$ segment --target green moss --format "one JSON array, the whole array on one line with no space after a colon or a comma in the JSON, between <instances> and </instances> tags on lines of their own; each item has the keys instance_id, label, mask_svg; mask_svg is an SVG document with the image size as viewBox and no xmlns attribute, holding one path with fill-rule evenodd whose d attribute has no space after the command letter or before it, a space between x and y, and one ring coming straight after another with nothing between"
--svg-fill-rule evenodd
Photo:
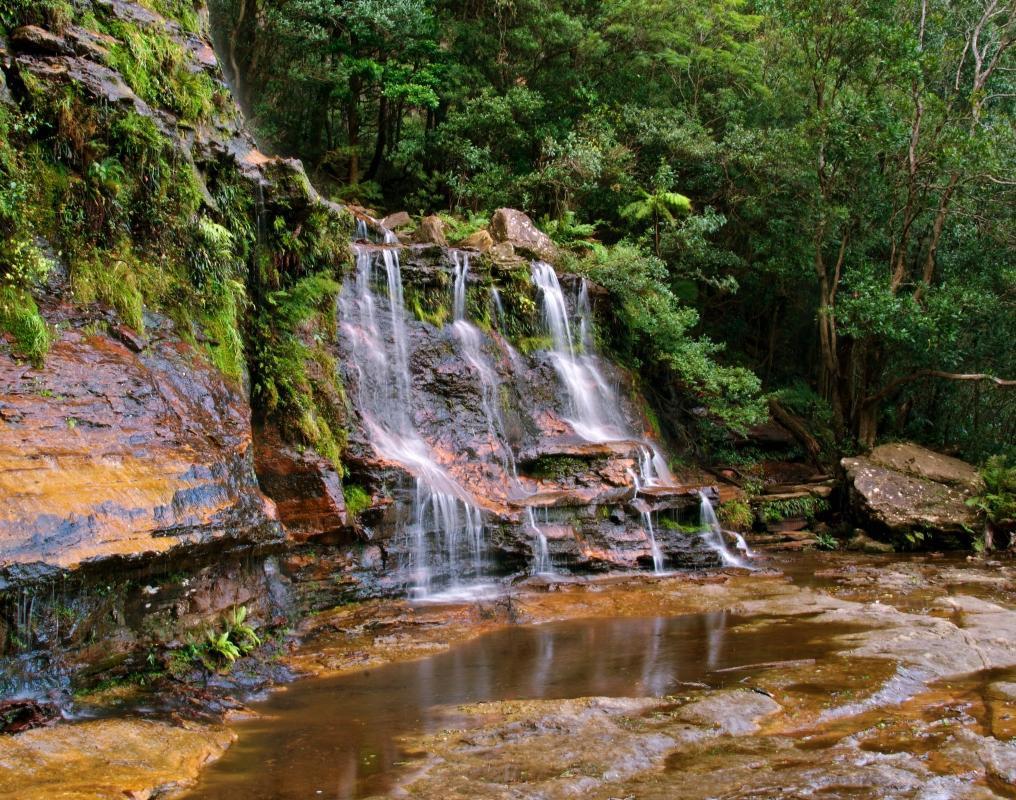
<instances>
[{"instance_id":1,"label":"green moss","mask_svg":"<svg viewBox=\"0 0 1016 800\"><path fill-rule=\"evenodd\" d=\"M344 484L343 489L347 512L353 516L357 516L371 506L371 498L364 488L355 484Z\"/></svg>"},{"instance_id":2,"label":"green moss","mask_svg":"<svg viewBox=\"0 0 1016 800\"><path fill-rule=\"evenodd\" d=\"M299 330L334 334L334 304L341 287L328 272L320 272L298 281L291 289L276 291L267 296L256 322L254 357L254 396L262 413L274 416L281 421L286 432L297 441L312 447L342 471L341 456L345 446L345 432L340 415L346 400L336 363L320 343L309 344L297 334Z\"/></svg>"},{"instance_id":3,"label":"green moss","mask_svg":"<svg viewBox=\"0 0 1016 800\"><path fill-rule=\"evenodd\" d=\"M118 20L110 20L104 27L120 41L111 47L108 63L111 68L119 72L133 91L150 105L166 108L179 116L182 121L197 122L208 118L213 110L216 87L210 76L202 71L191 71L186 53L181 45L169 35L155 30L139 28Z\"/></svg>"},{"instance_id":4,"label":"green moss","mask_svg":"<svg viewBox=\"0 0 1016 800\"><path fill-rule=\"evenodd\" d=\"M0 285L0 329L11 334L14 339L15 353L40 366L50 346L52 335L49 328L28 291L10 286Z\"/></svg>"},{"instance_id":5,"label":"green moss","mask_svg":"<svg viewBox=\"0 0 1016 800\"><path fill-rule=\"evenodd\" d=\"M590 462L586 459L570 456L548 456L540 457L527 466L526 471L531 476L542 479L550 479L558 481L586 472L590 469Z\"/></svg>"},{"instance_id":6,"label":"green moss","mask_svg":"<svg viewBox=\"0 0 1016 800\"><path fill-rule=\"evenodd\" d=\"M544 335L545 336L533 336L523 337L515 341L516 348L522 353L526 355L530 355L539 351L550 350L554 347L552 337Z\"/></svg>"},{"instance_id":7,"label":"green moss","mask_svg":"<svg viewBox=\"0 0 1016 800\"><path fill-rule=\"evenodd\" d=\"M125 323L138 331L144 330L143 313L144 300L139 286L138 273L143 266L135 261L132 252L124 255L95 250L90 256L84 256L74 259L71 274L71 281L75 300L82 304L102 303L115 309Z\"/></svg>"}]
</instances>

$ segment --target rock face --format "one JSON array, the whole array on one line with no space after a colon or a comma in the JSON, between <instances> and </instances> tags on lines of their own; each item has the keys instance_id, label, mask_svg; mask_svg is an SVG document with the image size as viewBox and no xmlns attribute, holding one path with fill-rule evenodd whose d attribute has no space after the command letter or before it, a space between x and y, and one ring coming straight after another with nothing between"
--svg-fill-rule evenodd
<instances>
[{"instance_id":1,"label":"rock face","mask_svg":"<svg viewBox=\"0 0 1016 800\"><path fill-rule=\"evenodd\" d=\"M538 258L549 261L555 257L557 250L550 237L538 229L529 216L518 210L503 208L496 210L490 222L490 232L497 243L508 242L517 250L524 251Z\"/></svg>"},{"instance_id":2,"label":"rock face","mask_svg":"<svg viewBox=\"0 0 1016 800\"><path fill-rule=\"evenodd\" d=\"M913 444L899 443L877 447L866 456L842 459L841 464L849 481L850 500L853 512L874 531L900 536L921 532L931 534L960 534L976 525L975 513L964 503L978 487L979 479L976 469L969 464Z\"/></svg>"},{"instance_id":3,"label":"rock face","mask_svg":"<svg viewBox=\"0 0 1016 800\"><path fill-rule=\"evenodd\" d=\"M191 347L176 338L167 320L152 328L145 348L139 353L107 333L85 333L70 326L76 313L65 307L51 309L48 321L65 325L41 371L0 354L0 564L0 568L39 564L67 569L112 556L141 556L220 540L262 543L280 536L273 504L260 493L253 471L249 409L242 386L225 379Z\"/></svg>"},{"instance_id":4,"label":"rock face","mask_svg":"<svg viewBox=\"0 0 1016 800\"><path fill-rule=\"evenodd\" d=\"M256 472L262 489L275 501L280 519L290 540L301 543L310 539L337 541L347 541L355 537L355 529L347 512L341 484L337 473L333 466L315 452L307 450L300 452L284 440L277 429L270 426L257 430L254 447Z\"/></svg>"}]
</instances>

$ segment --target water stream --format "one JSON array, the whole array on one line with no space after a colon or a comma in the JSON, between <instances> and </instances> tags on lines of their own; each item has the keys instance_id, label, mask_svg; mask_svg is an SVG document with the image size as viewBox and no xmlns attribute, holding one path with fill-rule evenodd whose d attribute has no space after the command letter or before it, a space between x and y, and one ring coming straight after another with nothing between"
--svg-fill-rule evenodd
<instances>
[{"instance_id":1,"label":"water stream","mask_svg":"<svg viewBox=\"0 0 1016 800\"><path fill-rule=\"evenodd\" d=\"M720 611L668 618L591 619L534 626L511 626L427 659L387 666L338 678L303 680L257 705L260 717L238 724L239 741L203 774L200 784L188 797L192 800L274 800L321 797L337 800L390 795L395 778L412 755L399 746L400 735L434 731L450 725L447 709L459 704L509 699L562 699L593 696L660 697L705 684L712 688L742 685L751 671L739 668L781 660L819 657L836 649L830 638L841 631L797 619L768 624Z\"/></svg>"},{"instance_id":2,"label":"water stream","mask_svg":"<svg viewBox=\"0 0 1016 800\"><path fill-rule=\"evenodd\" d=\"M700 491L700 524L703 530L703 538L710 548L719 555L723 564L727 566L745 567L746 563L740 558L731 552L724 541L724 531L719 521L712 504L705 492ZM747 556L752 555L744 542L744 548Z\"/></svg>"},{"instance_id":3,"label":"water stream","mask_svg":"<svg viewBox=\"0 0 1016 800\"><path fill-rule=\"evenodd\" d=\"M411 578L415 597L428 598L435 589L456 589L483 578L485 554L483 513L469 493L439 464L411 420L412 393L406 313L398 251L390 248L377 249L356 245L356 279L345 286L339 300L340 328L350 350L349 362L357 374L356 403L371 442L381 457L402 465L416 479L415 495L407 534L412 543Z\"/></svg>"},{"instance_id":4,"label":"water stream","mask_svg":"<svg viewBox=\"0 0 1016 800\"><path fill-rule=\"evenodd\" d=\"M552 362L568 395L570 415L566 420L581 438L595 442L618 441L632 438L620 411L620 404L616 394L602 376L592 346L588 294L583 283L583 292L577 305L580 318L579 347L574 341L567 302L555 270L547 262L533 261L531 269L533 283L541 291L544 318L552 339Z\"/></svg>"}]
</instances>

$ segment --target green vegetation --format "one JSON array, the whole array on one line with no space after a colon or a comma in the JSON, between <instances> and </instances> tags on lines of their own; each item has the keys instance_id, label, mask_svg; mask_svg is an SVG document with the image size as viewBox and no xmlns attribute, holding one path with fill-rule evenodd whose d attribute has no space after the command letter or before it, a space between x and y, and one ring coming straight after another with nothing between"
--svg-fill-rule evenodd
<instances>
[{"instance_id":1,"label":"green vegetation","mask_svg":"<svg viewBox=\"0 0 1016 800\"><path fill-rule=\"evenodd\" d=\"M361 486L347 483L343 485L343 491L347 512L354 517L358 515L371 506L371 498L367 491Z\"/></svg>"},{"instance_id":2,"label":"green vegetation","mask_svg":"<svg viewBox=\"0 0 1016 800\"><path fill-rule=\"evenodd\" d=\"M621 352L653 373L647 384L664 388L675 377L693 399L653 398L666 417L699 418L702 407L711 422L741 428L759 416L757 377L767 393L808 387L830 432L820 443L835 452L870 444L882 433L957 446L977 461L1015 446L1016 399L991 379L1016 375L1012 209L1014 20L1011 9L972 0L956 3L859 0L661 0L480 2L332 0L217 0L213 16L236 45L231 55L242 97L256 111L263 134L283 152L297 154L336 195L412 211L451 212L472 223L500 205L521 208L542 223L558 242L588 256L588 271L608 282L620 306ZM722 433L696 437L712 448L724 446Z\"/></svg>"},{"instance_id":3,"label":"green vegetation","mask_svg":"<svg viewBox=\"0 0 1016 800\"><path fill-rule=\"evenodd\" d=\"M980 472L983 485L981 491L967 502L990 527L1016 529L1016 464L1010 464L1004 456L996 456L989 459Z\"/></svg>"},{"instance_id":4,"label":"green vegetation","mask_svg":"<svg viewBox=\"0 0 1016 800\"><path fill-rule=\"evenodd\" d=\"M813 496L802 497L771 501L763 503L759 509L759 517L766 523L776 523L786 519L797 518L805 518L810 522L822 513L828 510L829 506L827 501L821 498Z\"/></svg>"},{"instance_id":5,"label":"green vegetation","mask_svg":"<svg viewBox=\"0 0 1016 800\"><path fill-rule=\"evenodd\" d=\"M189 643L172 654L169 661L169 673L179 676L186 674L194 665L199 665L209 672L229 672L238 659L250 653L263 642L252 626L247 622L248 610L245 605L234 608L221 619L219 627L211 628L206 631L204 638Z\"/></svg>"},{"instance_id":6,"label":"green vegetation","mask_svg":"<svg viewBox=\"0 0 1016 800\"><path fill-rule=\"evenodd\" d=\"M548 455L540 457L524 467L524 472L535 478L561 481L590 469L590 463L587 459L571 456L563 456Z\"/></svg>"},{"instance_id":7,"label":"green vegetation","mask_svg":"<svg viewBox=\"0 0 1016 800\"><path fill-rule=\"evenodd\" d=\"M754 521L754 513L749 502L743 499L732 499L721 504L717 509L717 517L726 528L743 531L751 528Z\"/></svg>"}]
</instances>

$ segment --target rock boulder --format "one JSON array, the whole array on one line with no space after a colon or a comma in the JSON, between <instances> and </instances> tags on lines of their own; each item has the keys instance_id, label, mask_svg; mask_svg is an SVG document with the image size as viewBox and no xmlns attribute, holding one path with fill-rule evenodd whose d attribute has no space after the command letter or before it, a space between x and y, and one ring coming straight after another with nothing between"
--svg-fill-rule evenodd
<instances>
[{"instance_id":1,"label":"rock boulder","mask_svg":"<svg viewBox=\"0 0 1016 800\"><path fill-rule=\"evenodd\" d=\"M910 443L897 443L877 447L867 455L842 459L841 464L847 476L851 506L855 515L870 531L902 536L916 532L931 534L959 534L976 525L975 513L965 503L975 491L979 481L976 469L969 464Z\"/></svg>"},{"instance_id":2,"label":"rock boulder","mask_svg":"<svg viewBox=\"0 0 1016 800\"><path fill-rule=\"evenodd\" d=\"M490 225L490 232L496 242L508 242L516 249L524 251L538 258L550 261L557 255L557 249L550 237L540 231L528 215L515 209L501 208L496 211L492 217Z\"/></svg>"},{"instance_id":3,"label":"rock boulder","mask_svg":"<svg viewBox=\"0 0 1016 800\"><path fill-rule=\"evenodd\" d=\"M435 244L441 246L447 246L447 242L444 230L444 222L436 215L431 215L423 218L420 223L414 237L416 242L427 244Z\"/></svg>"}]
</instances>

